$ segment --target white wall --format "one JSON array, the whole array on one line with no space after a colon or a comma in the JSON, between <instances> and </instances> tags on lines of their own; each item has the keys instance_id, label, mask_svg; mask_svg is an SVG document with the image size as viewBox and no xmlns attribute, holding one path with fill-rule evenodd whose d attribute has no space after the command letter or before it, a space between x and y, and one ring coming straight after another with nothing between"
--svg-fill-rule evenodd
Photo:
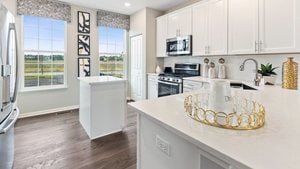
<instances>
[{"instance_id":1,"label":"white wall","mask_svg":"<svg viewBox=\"0 0 300 169\"><path fill-rule=\"evenodd\" d=\"M254 74L255 65L252 62L246 63L245 69L244 73L239 70L239 67L245 59L249 58L253 58L257 60L259 62L259 66L260 68L260 64L264 64L269 63L273 64L274 67L279 66L279 68L275 71L278 75L277 84L281 84L282 76L282 63L286 61L288 56L293 56L298 63L300 63L300 55L294 54L283 54L279 55L253 55L231 56L215 56L205 57L185 56L171 57L165 58L164 63L165 66L169 66L173 67L175 63L199 63L203 64L204 57L205 58L207 58L218 65L218 59L222 57L226 60L225 64L227 69L227 78L233 79L244 80L253 80L255 75ZM299 76L298 80L299 82L300 74L297 75Z\"/></svg>"},{"instance_id":2,"label":"white wall","mask_svg":"<svg viewBox=\"0 0 300 169\"><path fill-rule=\"evenodd\" d=\"M68 87L66 89L50 90L45 91L25 92L20 92L18 98L18 104L21 113L29 113L43 111L47 110L52 109L62 108L72 106L77 106L79 103L79 83L77 79L77 57L78 59L77 50L77 10L88 12L91 14L91 57L91 75L98 75L99 62L98 61L98 29L96 23L96 10L92 9L84 8L76 6L72 6L72 22L67 24L67 55L64 57L67 61L66 69L67 71L67 83ZM13 13L16 15L16 0L3 0L4 5ZM16 22L18 31L18 35L20 36L21 28L21 17L17 15Z\"/></svg>"},{"instance_id":3,"label":"white wall","mask_svg":"<svg viewBox=\"0 0 300 169\"><path fill-rule=\"evenodd\" d=\"M129 36L135 36L141 34L142 34L144 39L143 38L144 44L143 46L144 50L144 55L147 59L146 71L147 73L151 73L155 72L156 65L164 66L163 65L163 59L159 58L156 58L156 17L157 17L163 14L163 12L159 11L149 8L145 8L130 16L130 29Z\"/></svg>"}]
</instances>

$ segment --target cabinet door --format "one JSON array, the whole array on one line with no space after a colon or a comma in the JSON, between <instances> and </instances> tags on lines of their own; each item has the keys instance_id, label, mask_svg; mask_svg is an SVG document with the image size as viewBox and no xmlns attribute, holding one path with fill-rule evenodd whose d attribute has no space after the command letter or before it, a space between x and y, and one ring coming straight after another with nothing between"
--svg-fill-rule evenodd
<instances>
[{"instance_id":1,"label":"cabinet door","mask_svg":"<svg viewBox=\"0 0 300 169\"><path fill-rule=\"evenodd\" d=\"M157 81L153 81L149 80L148 83L148 99L151 99L158 98L158 83Z\"/></svg>"},{"instance_id":2,"label":"cabinet door","mask_svg":"<svg viewBox=\"0 0 300 169\"><path fill-rule=\"evenodd\" d=\"M182 36L187 36L192 34L192 8L190 7L186 8L185 8L179 12L179 23L178 21L179 27L179 35Z\"/></svg>"},{"instance_id":3,"label":"cabinet door","mask_svg":"<svg viewBox=\"0 0 300 169\"><path fill-rule=\"evenodd\" d=\"M173 38L177 36L182 36L191 35L192 33L192 11L190 7L189 7L177 11L168 15L167 28L168 26L168 38Z\"/></svg>"},{"instance_id":4,"label":"cabinet door","mask_svg":"<svg viewBox=\"0 0 300 169\"><path fill-rule=\"evenodd\" d=\"M169 38L173 38L177 36L178 35L179 27L179 12L174 12L176 13L172 13L167 16L167 37Z\"/></svg>"},{"instance_id":5,"label":"cabinet door","mask_svg":"<svg viewBox=\"0 0 300 169\"><path fill-rule=\"evenodd\" d=\"M156 24L157 28L156 33L156 42L157 57L167 57L166 52L166 47L167 31L167 17L165 16L161 16L163 17L158 17L157 20Z\"/></svg>"},{"instance_id":6,"label":"cabinet door","mask_svg":"<svg viewBox=\"0 0 300 169\"><path fill-rule=\"evenodd\" d=\"M300 0L259 0L259 25L260 47L260 53L287 53L300 52Z\"/></svg>"},{"instance_id":7,"label":"cabinet door","mask_svg":"<svg viewBox=\"0 0 300 169\"><path fill-rule=\"evenodd\" d=\"M202 56L207 54L206 48L208 44L208 3L199 2L199 3L192 7L194 8L192 9L193 15L193 54L194 56L198 56L200 55Z\"/></svg>"},{"instance_id":8,"label":"cabinet door","mask_svg":"<svg viewBox=\"0 0 300 169\"><path fill-rule=\"evenodd\" d=\"M208 22L208 45L209 43L208 50L210 55L226 55L227 53L227 0L211 0L209 6L209 12L208 17L209 15Z\"/></svg>"},{"instance_id":9,"label":"cabinet door","mask_svg":"<svg viewBox=\"0 0 300 169\"><path fill-rule=\"evenodd\" d=\"M258 52L258 0L228 0L228 6L229 4L228 11L228 29L229 27L228 34L228 54L254 54Z\"/></svg>"}]
</instances>

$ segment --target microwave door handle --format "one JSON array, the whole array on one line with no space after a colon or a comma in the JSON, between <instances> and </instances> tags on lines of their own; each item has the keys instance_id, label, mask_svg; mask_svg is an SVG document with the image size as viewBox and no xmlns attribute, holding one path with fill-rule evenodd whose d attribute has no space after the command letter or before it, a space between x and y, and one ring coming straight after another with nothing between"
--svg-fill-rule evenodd
<instances>
[{"instance_id":1,"label":"microwave door handle","mask_svg":"<svg viewBox=\"0 0 300 169\"><path fill-rule=\"evenodd\" d=\"M7 47L7 64L9 64L10 45L10 40L11 32L13 31L15 35L15 63L16 61L15 70L15 83L13 95L11 99L12 102L14 103L16 101L18 86L19 81L18 74L18 64L19 66L18 59L18 47L17 34L16 30L15 23L10 23L9 26L8 34Z\"/></svg>"}]
</instances>

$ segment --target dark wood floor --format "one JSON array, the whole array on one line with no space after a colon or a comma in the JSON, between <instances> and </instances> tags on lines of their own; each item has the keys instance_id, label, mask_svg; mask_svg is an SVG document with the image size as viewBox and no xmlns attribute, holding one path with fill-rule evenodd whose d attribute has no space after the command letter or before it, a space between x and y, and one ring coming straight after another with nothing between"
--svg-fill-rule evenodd
<instances>
[{"instance_id":1,"label":"dark wood floor","mask_svg":"<svg viewBox=\"0 0 300 169\"><path fill-rule=\"evenodd\" d=\"M78 120L78 111L68 112L22 119L17 121L15 131L15 158L14 169L136 169L136 113L128 107L128 112L127 117L128 121L125 130L122 132L92 141L90 141L84 130L81 126Z\"/></svg>"}]
</instances>

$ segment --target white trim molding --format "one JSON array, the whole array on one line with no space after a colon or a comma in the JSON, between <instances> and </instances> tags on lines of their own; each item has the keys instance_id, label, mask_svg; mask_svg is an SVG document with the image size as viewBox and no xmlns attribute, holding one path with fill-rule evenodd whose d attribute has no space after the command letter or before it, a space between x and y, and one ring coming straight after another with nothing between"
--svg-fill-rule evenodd
<instances>
[{"instance_id":1,"label":"white trim molding","mask_svg":"<svg viewBox=\"0 0 300 169\"><path fill-rule=\"evenodd\" d=\"M26 113L20 113L19 117L18 117L19 119L29 117L31 117L43 115L56 113L61 112L68 111L72 110L79 109L79 105L72 105L74 106L70 106L58 108L51 109L39 111Z\"/></svg>"}]
</instances>

